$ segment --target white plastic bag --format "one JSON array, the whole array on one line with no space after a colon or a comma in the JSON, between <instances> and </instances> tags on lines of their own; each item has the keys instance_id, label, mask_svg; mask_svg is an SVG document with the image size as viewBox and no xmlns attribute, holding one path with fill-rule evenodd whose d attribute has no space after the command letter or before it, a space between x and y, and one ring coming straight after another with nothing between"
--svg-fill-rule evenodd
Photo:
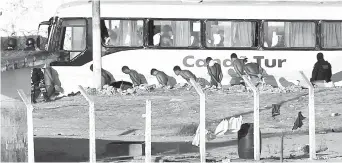
<instances>
[{"instance_id":1,"label":"white plastic bag","mask_svg":"<svg viewBox=\"0 0 342 163\"><path fill-rule=\"evenodd\" d=\"M217 136L221 136L225 134L228 130L228 125L229 125L227 120L225 119L221 121L217 127L214 134Z\"/></svg>"}]
</instances>

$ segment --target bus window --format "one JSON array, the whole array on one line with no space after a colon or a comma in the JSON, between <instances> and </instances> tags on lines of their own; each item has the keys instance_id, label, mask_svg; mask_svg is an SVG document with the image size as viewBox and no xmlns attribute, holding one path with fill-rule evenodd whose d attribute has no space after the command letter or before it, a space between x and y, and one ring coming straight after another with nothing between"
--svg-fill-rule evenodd
<instances>
[{"instance_id":1,"label":"bus window","mask_svg":"<svg viewBox=\"0 0 342 163\"><path fill-rule=\"evenodd\" d=\"M315 24L314 22L265 22L264 25L264 47L269 48L289 48L293 47L297 48L301 48L315 47L316 43L316 39Z\"/></svg>"},{"instance_id":2,"label":"bus window","mask_svg":"<svg viewBox=\"0 0 342 163\"><path fill-rule=\"evenodd\" d=\"M322 43L322 47L325 48L342 48L342 22L322 22L322 39L321 37Z\"/></svg>"},{"instance_id":3,"label":"bus window","mask_svg":"<svg viewBox=\"0 0 342 163\"><path fill-rule=\"evenodd\" d=\"M152 32L153 37L151 37L153 44L152 46L163 47L199 47L200 45L200 22L198 21L176 21L158 20L154 20L153 23L149 23L152 25L150 28L153 28L153 34Z\"/></svg>"},{"instance_id":4,"label":"bus window","mask_svg":"<svg viewBox=\"0 0 342 163\"><path fill-rule=\"evenodd\" d=\"M107 29L109 37L108 39L104 40L103 44L108 47L115 46L139 47L143 46L143 20L104 20L106 29Z\"/></svg>"},{"instance_id":5,"label":"bus window","mask_svg":"<svg viewBox=\"0 0 342 163\"><path fill-rule=\"evenodd\" d=\"M209 47L255 47L256 31L255 33L256 27L256 22L248 22L228 21L207 21L206 24L206 46Z\"/></svg>"},{"instance_id":6,"label":"bus window","mask_svg":"<svg viewBox=\"0 0 342 163\"><path fill-rule=\"evenodd\" d=\"M63 34L61 46L62 50L69 51L70 51L70 60L72 59L85 50L86 46L86 20L64 20L62 24Z\"/></svg>"}]
</instances>

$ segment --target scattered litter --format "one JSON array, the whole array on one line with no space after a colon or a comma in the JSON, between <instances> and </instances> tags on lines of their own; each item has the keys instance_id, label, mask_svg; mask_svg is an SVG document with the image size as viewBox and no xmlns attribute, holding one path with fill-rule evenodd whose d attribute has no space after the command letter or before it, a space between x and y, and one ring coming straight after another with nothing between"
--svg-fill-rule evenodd
<instances>
[{"instance_id":1,"label":"scattered litter","mask_svg":"<svg viewBox=\"0 0 342 163\"><path fill-rule=\"evenodd\" d=\"M223 162L222 163L232 162L231 161L230 159L225 159L221 161Z\"/></svg>"},{"instance_id":2,"label":"scattered litter","mask_svg":"<svg viewBox=\"0 0 342 163\"><path fill-rule=\"evenodd\" d=\"M296 120L292 129L293 130L295 130L302 127L303 123L302 121L307 117L304 117L301 112L298 112L298 116Z\"/></svg>"},{"instance_id":3,"label":"scattered litter","mask_svg":"<svg viewBox=\"0 0 342 163\"><path fill-rule=\"evenodd\" d=\"M310 149L308 144L304 145L301 149L302 152L304 152L304 154L309 154L309 149Z\"/></svg>"},{"instance_id":4,"label":"scattered litter","mask_svg":"<svg viewBox=\"0 0 342 163\"><path fill-rule=\"evenodd\" d=\"M86 92L90 95L108 96L119 95L141 95L145 93L150 93L154 91L152 90L157 90L157 85L149 85L145 84L138 87L132 88L130 88L126 90L122 90L108 85L104 85L102 89L86 88ZM203 88L205 90L214 93L226 94L227 93L238 93L251 92L251 90L248 90L245 86L241 85L234 85L232 86L227 86L223 88L225 89L218 89L215 87L211 87L207 86ZM282 93L295 92L299 92L303 90L301 87L293 85L288 87L282 88L272 87L274 86L268 85L264 85L262 86L258 86L260 93ZM178 83L172 88L175 89L179 89L181 90L190 86L186 83ZM181 101L183 100L177 99L171 99L171 101ZM74 92L72 95L76 95ZM168 89L172 89L170 88L165 88Z\"/></svg>"},{"instance_id":5,"label":"scattered litter","mask_svg":"<svg viewBox=\"0 0 342 163\"><path fill-rule=\"evenodd\" d=\"M199 126L198 126L195 137L194 138L192 142L192 145L199 147L200 143L200 130ZM216 135L207 130L205 130L206 137L206 141L208 141L212 140L216 138Z\"/></svg>"},{"instance_id":6,"label":"scattered litter","mask_svg":"<svg viewBox=\"0 0 342 163\"><path fill-rule=\"evenodd\" d=\"M319 153L327 151L329 149L326 147L322 148L320 148L320 149L315 152L318 153Z\"/></svg>"},{"instance_id":7,"label":"scattered litter","mask_svg":"<svg viewBox=\"0 0 342 163\"><path fill-rule=\"evenodd\" d=\"M216 135L214 136L221 136L225 134L228 130L232 130L232 132L237 132L239 131L242 124L242 116L238 117L240 118L231 117L229 121L226 119L225 119L222 121L220 123L217 127L214 134Z\"/></svg>"},{"instance_id":8,"label":"scattered litter","mask_svg":"<svg viewBox=\"0 0 342 163\"><path fill-rule=\"evenodd\" d=\"M180 99L177 99L173 98L169 101L172 102L174 102L179 101L177 102L182 101L184 100Z\"/></svg>"},{"instance_id":9,"label":"scattered litter","mask_svg":"<svg viewBox=\"0 0 342 163\"><path fill-rule=\"evenodd\" d=\"M338 113L331 113L331 115L332 117L339 116L341 115Z\"/></svg>"},{"instance_id":10,"label":"scattered litter","mask_svg":"<svg viewBox=\"0 0 342 163\"><path fill-rule=\"evenodd\" d=\"M276 104L272 104L272 117L274 117L280 115L280 106L282 105Z\"/></svg>"}]
</instances>

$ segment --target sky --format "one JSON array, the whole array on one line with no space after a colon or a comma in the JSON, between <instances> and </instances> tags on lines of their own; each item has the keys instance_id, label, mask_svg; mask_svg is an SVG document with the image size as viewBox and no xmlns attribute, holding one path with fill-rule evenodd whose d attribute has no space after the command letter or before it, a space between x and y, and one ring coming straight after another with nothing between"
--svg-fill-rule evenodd
<instances>
[{"instance_id":1,"label":"sky","mask_svg":"<svg viewBox=\"0 0 342 163\"><path fill-rule=\"evenodd\" d=\"M0 7L2 14L0 17L0 36L6 36L11 34L13 30L20 36L22 35L33 34L37 32L38 24L43 21L48 20L55 12L58 6L67 0L0 0Z\"/></svg>"}]
</instances>

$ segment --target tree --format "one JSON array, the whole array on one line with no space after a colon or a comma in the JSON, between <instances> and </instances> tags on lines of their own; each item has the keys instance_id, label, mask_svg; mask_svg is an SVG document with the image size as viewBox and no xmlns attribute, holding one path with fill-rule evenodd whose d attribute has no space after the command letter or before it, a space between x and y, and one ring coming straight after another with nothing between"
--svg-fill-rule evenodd
<instances>
[{"instance_id":1,"label":"tree","mask_svg":"<svg viewBox=\"0 0 342 163\"><path fill-rule=\"evenodd\" d=\"M43 7L41 1L43 0L1 0L2 13L1 16L4 21L1 22L0 32L1 31L7 33L8 36L26 35L30 35L34 32L36 32L36 30L32 30L25 28L28 26L24 26L20 24L23 22L27 22L26 23L31 19L38 15L43 13Z\"/></svg>"}]
</instances>

